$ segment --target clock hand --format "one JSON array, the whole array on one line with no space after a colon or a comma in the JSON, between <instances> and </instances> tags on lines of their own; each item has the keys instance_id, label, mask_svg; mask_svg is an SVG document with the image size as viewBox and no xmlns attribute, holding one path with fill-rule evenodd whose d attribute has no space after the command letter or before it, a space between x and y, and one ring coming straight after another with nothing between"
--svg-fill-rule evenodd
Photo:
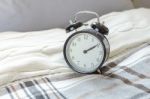
<instances>
[{"instance_id":1,"label":"clock hand","mask_svg":"<svg viewBox=\"0 0 150 99\"><path fill-rule=\"evenodd\" d=\"M83 51L84 55L85 54L89 51L93 49L100 44L97 44L93 46L88 49Z\"/></svg>"}]
</instances>

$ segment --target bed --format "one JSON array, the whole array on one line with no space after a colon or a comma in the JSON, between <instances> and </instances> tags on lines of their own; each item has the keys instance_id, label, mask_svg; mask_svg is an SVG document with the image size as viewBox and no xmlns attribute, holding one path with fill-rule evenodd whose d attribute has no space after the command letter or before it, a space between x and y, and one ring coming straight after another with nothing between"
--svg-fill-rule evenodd
<instances>
[{"instance_id":1,"label":"bed","mask_svg":"<svg viewBox=\"0 0 150 99\"><path fill-rule=\"evenodd\" d=\"M111 46L110 55L108 60L102 68L102 74L92 74L88 75L84 74L80 74L70 69L64 60L62 51L64 43L66 39L69 35L65 33L65 29L58 28L47 30L27 32L10 32L8 31L0 33L0 95L0 99L98 99L113 99L150 99L150 34L150 9L140 8L139 9L135 9L118 12L112 12L104 15L100 17L100 20L105 22L105 24L110 30L109 34L107 37L109 41ZM94 22L96 20L94 19L88 21L88 23Z\"/></svg>"}]
</instances>

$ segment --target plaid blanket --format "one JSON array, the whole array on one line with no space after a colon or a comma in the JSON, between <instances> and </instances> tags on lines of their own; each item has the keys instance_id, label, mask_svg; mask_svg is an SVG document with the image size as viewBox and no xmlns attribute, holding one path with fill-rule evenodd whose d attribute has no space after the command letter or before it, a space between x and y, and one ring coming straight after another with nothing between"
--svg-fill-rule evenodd
<instances>
[{"instance_id":1,"label":"plaid blanket","mask_svg":"<svg viewBox=\"0 0 150 99\"><path fill-rule=\"evenodd\" d=\"M56 74L55 76L47 75L42 75L39 77L35 77L27 79L19 80L13 82L7 85L0 88L0 99L113 99L111 98L118 99L150 99L150 45L149 43L145 43L126 51L124 51L124 52L113 59L109 60L101 70L103 74L90 74L92 75L79 74L74 72Z\"/></svg>"},{"instance_id":2,"label":"plaid blanket","mask_svg":"<svg viewBox=\"0 0 150 99\"><path fill-rule=\"evenodd\" d=\"M93 74L87 75L79 74L71 70L66 64L63 57L62 50L64 42L68 36L63 29L57 29L46 31L41 32L19 33L14 32L0 33L0 73L0 99L113 99L150 99L150 23L150 9L136 9L132 10L123 12L116 12L105 15L100 18L107 25L110 30L110 34L108 35L108 39L110 43L110 55L108 60L101 69L102 74ZM88 21L93 23L94 20Z\"/></svg>"}]
</instances>

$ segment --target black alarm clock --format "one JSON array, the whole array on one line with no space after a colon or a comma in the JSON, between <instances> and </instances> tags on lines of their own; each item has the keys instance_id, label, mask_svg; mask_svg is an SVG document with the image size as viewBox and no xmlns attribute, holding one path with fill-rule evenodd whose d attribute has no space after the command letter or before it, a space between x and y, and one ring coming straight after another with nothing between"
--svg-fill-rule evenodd
<instances>
[{"instance_id":1,"label":"black alarm clock","mask_svg":"<svg viewBox=\"0 0 150 99\"><path fill-rule=\"evenodd\" d=\"M109 31L107 27L103 24L101 24L99 20L99 16L96 12L86 11L81 11L77 13L76 12L74 22L71 23L66 29L67 33L73 32L67 39L64 45L64 47L63 52L66 63L74 70L77 72L82 73L92 73L98 70L102 67L104 63L107 59L109 55L110 50L110 46L108 41L105 35L107 35ZM90 28L79 30L77 29L86 24L76 21L77 17L77 15L82 14L86 14L84 13L92 14L96 15L97 19L97 22L95 23L90 24Z\"/></svg>"}]
</instances>

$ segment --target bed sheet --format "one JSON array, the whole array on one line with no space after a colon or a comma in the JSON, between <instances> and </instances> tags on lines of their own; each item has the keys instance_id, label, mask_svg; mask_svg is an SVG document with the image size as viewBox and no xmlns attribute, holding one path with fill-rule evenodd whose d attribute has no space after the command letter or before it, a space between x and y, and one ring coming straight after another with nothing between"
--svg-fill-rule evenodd
<instances>
[{"instance_id":1,"label":"bed sheet","mask_svg":"<svg viewBox=\"0 0 150 99\"><path fill-rule=\"evenodd\" d=\"M108 37L107 37L110 42L111 47L110 56L108 60L102 68L102 74L90 74L92 75L79 74L71 70L67 65L64 60L62 51L64 42L69 35L66 34L64 29L55 29L42 32L21 33L13 33L9 32L0 34L0 51L0 60L0 86L1 84L0 93L0 98L11 99L48 99L52 98L73 99L95 99L99 98L106 99L149 99L150 97L150 32L150 20L149 18L150 14L150 10L142 8L143 9L137 9L121 12L115 12L105 15L100 18L110 29L110 33ZM88 22L96 21L94 19Z\"/></svg>"}]
</instances>

